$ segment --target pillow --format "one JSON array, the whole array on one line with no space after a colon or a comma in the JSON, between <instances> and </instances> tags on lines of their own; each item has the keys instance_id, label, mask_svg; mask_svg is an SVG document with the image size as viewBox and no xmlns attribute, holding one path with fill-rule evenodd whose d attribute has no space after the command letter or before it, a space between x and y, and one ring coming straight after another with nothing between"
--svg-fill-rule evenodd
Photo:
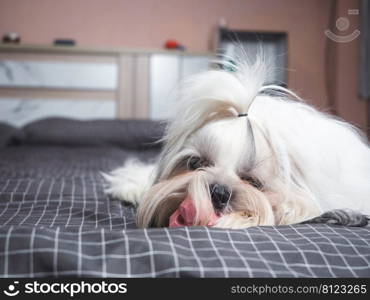
<instances>
[{"instance_id":1,"label":"pillow","mask_svg":"<svg viewBox=\"0 0 370 300\"><path fill-rule=\"evenodd\" d=\"M11 145L19 144L23 139L24 141L24 132L20 129L12 126L6 123L4 123L0 122L0 148L5 147Z\"/></svg>"},{"instance_id":2,"label":"pillow","mask_svg":"<svg viewBox=\"0 0 370 300\"><path fill-rule=\"evenodd\" d=\"M47 118L30 123L23 128L26 135L25 143L30 144L43 144L54 145L77 146L95 146L114 145L130 149L142 149L147 148L160 147L160 144L156 142L164 135L164 125L160 121L131 119L133 120L78 120L66 118Z\"/></svg>"}]
</instances>

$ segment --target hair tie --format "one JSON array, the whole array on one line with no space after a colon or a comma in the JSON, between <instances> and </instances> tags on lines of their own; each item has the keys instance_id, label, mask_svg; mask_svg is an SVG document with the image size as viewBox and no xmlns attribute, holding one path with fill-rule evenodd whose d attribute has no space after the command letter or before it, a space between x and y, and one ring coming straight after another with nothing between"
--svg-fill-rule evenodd
<instances>
[{"instance_id":1,"label":"hair tie","mask_svg":"<svg viewBox=\"0 0 370 300\"><path fill-rule=\"evenodd\" d=\"M238 117L241 117L248 116L248 113L243 113L245 114L238 114Z\"/></svg>"}]
</instances>

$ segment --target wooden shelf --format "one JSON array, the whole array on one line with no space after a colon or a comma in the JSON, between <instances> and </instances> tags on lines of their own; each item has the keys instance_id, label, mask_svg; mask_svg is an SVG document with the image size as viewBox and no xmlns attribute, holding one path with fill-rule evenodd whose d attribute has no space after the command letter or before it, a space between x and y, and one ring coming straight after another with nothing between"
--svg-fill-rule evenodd
<instances>
[{"instance_id":1,"label":"wooden shelf","mask_svg":"<svg viewBox=\"0 0 370 300\"><path fill-rule=\"evenodd\" d=\"M70 46L39 45L27 44L8 44L0 43L0 52L20 52L58 54L71 54L92 55L115 56L122 54L167 54L193 56L210 56L214 55L210 52L201 52L183 51L175 50L157 49L135 48L108 48L92 47Z\"/></svg>"}]
</instances>

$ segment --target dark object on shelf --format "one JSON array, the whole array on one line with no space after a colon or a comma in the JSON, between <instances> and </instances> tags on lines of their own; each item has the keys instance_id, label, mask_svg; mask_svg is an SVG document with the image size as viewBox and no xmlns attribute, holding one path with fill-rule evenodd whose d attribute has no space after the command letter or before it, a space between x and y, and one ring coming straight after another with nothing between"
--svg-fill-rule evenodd
<instances>
[{"instance_id":1,"label":"dark object on shelf","mask_svg":"<svg viewBox=\"0 0 370 300\"><path fill-rule=\"evenodd\" d=\"M20 35L17 33L13 32L9 32L9 33L4 34L2 40L3 43L14 44L19 44L20 42Z\"/></svg>"},{"instance_id":2,"label":"dark object on shelf","mask_svg":"<svg viewBox=\"0 0 370 300\"><path fill-rule=\"evenodd\" d=\"M67 46L75 46L76 44L75 40L71 39L55 39L54 41L54 45Z\"/></svg>"}]
</instances>

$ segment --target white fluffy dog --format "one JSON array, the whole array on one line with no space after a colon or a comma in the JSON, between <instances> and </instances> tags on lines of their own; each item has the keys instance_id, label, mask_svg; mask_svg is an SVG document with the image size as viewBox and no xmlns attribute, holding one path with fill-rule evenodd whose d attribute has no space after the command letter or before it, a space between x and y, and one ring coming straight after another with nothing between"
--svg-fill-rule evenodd
<instances>
[{"instance_id":1,"label":"white fluffy dog","mask_svg":"<svg viewBox=\"0 0 370 300\"><path fill-rule=\"evenodd\" d=\"M202 225L229 228L241 228L258 225L277 225L297 223L315 217L328 210L350 208L370 215L370 151L365 137L353 126L337 118L321 112L306 104L291 91L275 85L264 85L270 72L260 58L253 64L239 61L237 71L211 70L188 78L179 89L174 116L169 121L164 141L164 147L156 164L152 165L130 161L123 167L106 176L110 184L107 192L118 198L138 205L137 223L139 227L158 227L188 225Z\"/></svg>"}]
</instances>

